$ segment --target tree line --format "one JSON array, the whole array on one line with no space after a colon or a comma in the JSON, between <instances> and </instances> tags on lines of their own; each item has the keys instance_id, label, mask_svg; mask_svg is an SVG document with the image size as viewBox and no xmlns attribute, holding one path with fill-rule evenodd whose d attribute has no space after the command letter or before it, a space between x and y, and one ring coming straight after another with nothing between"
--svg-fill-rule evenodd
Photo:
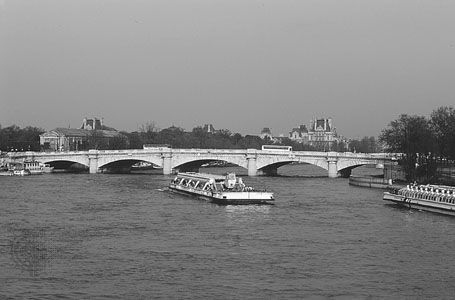
<instances>
[{"instance_id":1,"label":"tree line","mask_svg":"<svg viewBox=\"0 0 455 300\"><path fill-rule=\"evenodd\" d=\"M167 144L175 148L203 148L244 149L251 148L260 149L263 144L274 144L292 146L295 151L346 151L367 153L376 152L390 152L403 153L404 164L410 173L434 168L432 164L436 159L443 160L455 160L455 111L453 107L439 107L431 113L430 117L402 114L398 119L391 121L381 133L378 140L373 136L350 140L348 144L342 143L334 143L329 147L313 146L296 142L286 137L275 139L263 139L255 135L243 135L224 129L209 132L200 126L194 128L190 131L186 131L182 128L173 126L160 130L153 122L144 124L137 131L131 132L121 131L119 136L111 139L108 143L95 130L89 135L85 145L87 149L141 149L144 144ZM0 124L0 151L40 151L41 147L39 139L39 135L45 132L42 128L29 126L22 128L16 125L2 128Z\"/></svg>"},{"instance_id":2,"label":"tree line","mask_svg":"<svg viewBox=\"0 0 455 300\"><path fill-rule=\"evenodd\" d=\"M260 149L263 145L270 144L292 146L295 151L335 151L342 152L346 151L359 152L378 152L378 147L374 137L365 137L360 140L351 140L349 144L341 143L332 143L329 148L326 144L315 146L296 142L286 137L275 139L267 138L263 139L255 135L242 135L238 133L233 133L227 129L216 130L213 132L209 132L201 126L195 127L190 131L186 131L182 128L173 126L160 130L153 122L142 125L137 131L131 132L121 131L119 135L109 139L104 138L101 133L96 130L91 131L84 142L78 150L98 149L101 150L142 149L144 144L167 144L175 148L201 148L224 149ZM0 124L0 150L5 152L12 151L39 151L43 149L38 136L46 131L41 128L29 126L22 128L16 125L2 128Z\"/></svg>"},{"instance_id":3,"label":"tree line","mask_svg":"<svg viewBox=\"0 0 455 300\"><path fill-rule=\"evenodd\" d=\"M438 168L445 165L452 166L455 159L455 111L453 107L442 106L434 110L429 117L403 114L397 119L389 123L387 127L381 133L379 139L385 146L387 152L403 153L403 156L400 162L404 169L408 180L416 180L430 182L436 180Z\"/></svg>"},{"instance_id":4,"label":"tree line","mask_svg":"<svg viewBox=\"0 0 455 300\"><path fill-rule=\"evenodd\" d=\"M40 151L40 142L39 135L45 132L43 129L36 127L29 126L22 128L16 125L9 126L4 128L0 124L0 151Z\"/></svg>"}]
</instances>

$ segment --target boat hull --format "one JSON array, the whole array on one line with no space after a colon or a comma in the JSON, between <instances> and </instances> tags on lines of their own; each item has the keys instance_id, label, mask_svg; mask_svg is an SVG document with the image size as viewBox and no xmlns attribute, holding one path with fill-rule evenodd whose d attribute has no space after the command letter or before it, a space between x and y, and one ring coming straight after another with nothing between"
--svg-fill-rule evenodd
<instances>
[{"instance_id":1,"label":"boat hull","mask_svg":"<svg viewBox=\"0 0 455 300\"><path fill-rule=\"evenodd\" d=\"M30 174L33 175L42 175L43 173L43 171L39 169L35 169L37 170L29 170Z\"/></svg>"},{"instance_id":2,"label":"boat hull","mask_svg":"<svg viewBox=\"0 0 455 300\"><path fill-rule=\"evenodd\" d=\"M385 192L383 196L383 200L390 201L397 204L405 207L418 209L431 212L449 215L455 216L455 204L446 203L442 202L437 202L429 200L421 199L394 194L389 192Z\"/></svg>"},{"instance_id":3,"label":"boat hull","mask_svg":"<svg viewBox=\"0 0 455 300\"><path fill-rule=\"evenodd\" d=\"M198 199L210 202L223 205L273 205L273 198L270 193L262 192L244 192L240 193L236 192L222 192L214 193L207 191L202 191L182 188L181 186L174 185L170 185L169 188L170 191L180 194L193 197Z\"/></svg>"}]
</instances>

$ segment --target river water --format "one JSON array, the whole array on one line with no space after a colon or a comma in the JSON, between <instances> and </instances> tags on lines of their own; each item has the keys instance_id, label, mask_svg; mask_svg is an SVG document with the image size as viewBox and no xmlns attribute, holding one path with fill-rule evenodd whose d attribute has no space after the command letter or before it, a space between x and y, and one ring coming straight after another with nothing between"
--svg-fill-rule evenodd
<instances>
[{"instance_id":1,"label":"river water","mask_svg":"<svg viewBox=\"0 0 455 300\"><path fill-rule=\"evenodd\" d=\"M293 165L280 168L280 177L244 177L245 183L275 192L276 204L272 206L221 206L170 193L164 190L171 177L158 174L98 175L82 174L52 174L24 177L0 177L0 298L25 299L149 299L153 298L176 299L298 299L303 298L318 299L431 298L446 299L455 297L455 218L421 211L404 209L384 203L381 190L349 186L347 178L329 179L324 172L310 166ZM222 173L228 169L206 169L205 172ZM236 169L238 173L245 175L245 171Z\"/></svg>"}]
</instances>

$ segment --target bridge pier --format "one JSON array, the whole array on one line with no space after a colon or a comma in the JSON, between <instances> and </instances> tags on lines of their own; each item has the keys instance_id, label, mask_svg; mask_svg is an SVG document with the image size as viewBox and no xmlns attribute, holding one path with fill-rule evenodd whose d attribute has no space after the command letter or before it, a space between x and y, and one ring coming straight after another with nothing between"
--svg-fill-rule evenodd
<instances>
[{"instance_id":1,"label":"bridge pier","mask_svg":"<svg viewBox=\"0 0 455 300\"><path fill-rule=\"evenodd\" d=\"M98 150L90 150L88 151L89 163L89 173L91 174L95 174L99 172L98 165Z\"/></svg>"},{"instance_id":2,"label":"bridge pier","mask_svg":"<svg viewBox=\"0 0 455 300\"><path fill-rule=\"evenodd\" d=\"M331 178L337 178L339 175L337 169L337 160L332 158L333 159L328 159L328 177Z\"/></svg>"},{"instance_id":3,"label":"bridge pier","mask_svg":"<svg viewBox=\"0 0 455 300\"><path fill-rule=\"evenodd\" d=\"M163 161L163 175L168 175L172 174L172 157L171 153L163 153L162 157Z\"/></svg>"},{"instance_id":4,"label":"bridge pier","mask_svg":"<svg viewBox=\"0 0 455 300\"><path fill-rule=\"evenodd\" d=\"M247 152L247 157L246 155L247 162L248 176L256 176L257 174L257 166L256 149L248 149Z\"/></svg>"}]
</instances>

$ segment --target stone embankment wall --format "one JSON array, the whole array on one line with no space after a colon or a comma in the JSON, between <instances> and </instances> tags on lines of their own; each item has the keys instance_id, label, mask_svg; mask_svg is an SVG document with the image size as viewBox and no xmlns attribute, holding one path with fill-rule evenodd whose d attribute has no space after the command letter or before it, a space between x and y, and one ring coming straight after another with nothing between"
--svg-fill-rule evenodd
<instances>
[{"instance_id":1,"label":"stone embankment wall","mask_svg":"<svg viewBox=\"0 0 455 300\"><path fill-rule=\"evenodd\" d=\"M376 188L384 188L384 189L392 186L392 182L390 179L388 180L384 178L379 177L367 176L352 176L352 174L349 178L349 184L351 185L363 187Z\"/></svg>"}]
</instances>

